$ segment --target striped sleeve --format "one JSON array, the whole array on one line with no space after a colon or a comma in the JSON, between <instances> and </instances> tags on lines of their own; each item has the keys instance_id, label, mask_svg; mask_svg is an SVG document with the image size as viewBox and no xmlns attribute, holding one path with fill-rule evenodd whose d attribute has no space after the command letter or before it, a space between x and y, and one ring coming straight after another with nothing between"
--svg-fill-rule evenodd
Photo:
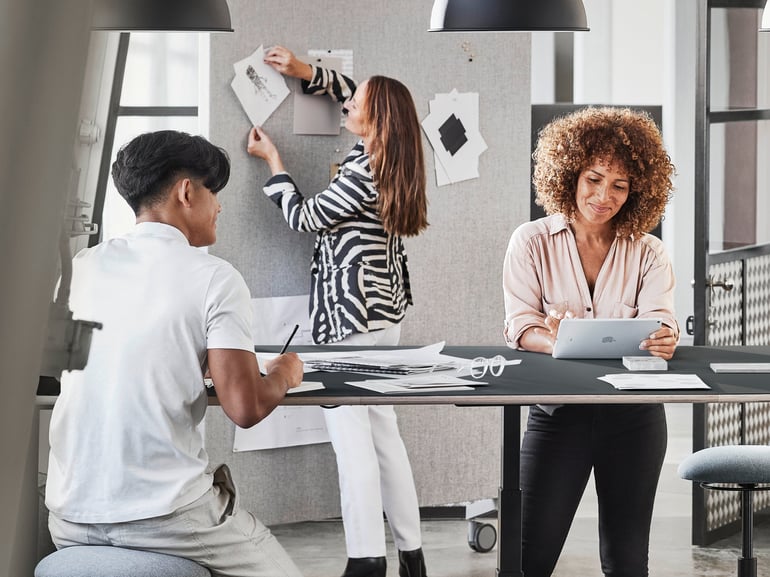
<instances>
[{"instance_id":1,"label":"striped sleeve","mask_svg":"<svg viewBox=\"0 0 770 577\"><path fill-rule=\"evenodd\" d=\"M320 95L326 94L333 98L339 102L343 102L352 96L356 89L356 83L348 77L334 70L318 67L311 64L313 75L312 81L302 80L302 84L303 92L307 94Z\"/></svg>"},{"instance_id":2,"label":"striped sleeve","mask_svg":"<svg viewBox=\"0 0 770 577\"><path fill-rule=\"evenodd\" d=\"M288 173L279 173L269 179L263 189L266 195L281 208L284 218L291 229L304 232L314 232L331 229L342 223L352 221L364 222L369 221L379 221L377 214L377 192L373 184L371 175L368 171L368 162L360 157L354 161L346 163L329 185L327 189L310 198L305 199Z\"/></svg>"}]
</instances>

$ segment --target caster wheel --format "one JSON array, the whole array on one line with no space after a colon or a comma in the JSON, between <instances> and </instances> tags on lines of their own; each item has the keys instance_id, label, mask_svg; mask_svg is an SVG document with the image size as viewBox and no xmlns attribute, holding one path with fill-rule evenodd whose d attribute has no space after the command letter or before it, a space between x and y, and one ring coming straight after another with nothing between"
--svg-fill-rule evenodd
<instances>
[{"instance_id":1,"label":"caster wheel","mask_svg":"<svg viewBox=\"0 0 770 577\"><path fill-rule=\"evenodd\" d=\"M477 552L484 553L491 551L495 546L497 539L497 530L493 525L486 523L481 523L474 521L469 521L468 543L471 549Z\"/></svg>"}]
</instances>

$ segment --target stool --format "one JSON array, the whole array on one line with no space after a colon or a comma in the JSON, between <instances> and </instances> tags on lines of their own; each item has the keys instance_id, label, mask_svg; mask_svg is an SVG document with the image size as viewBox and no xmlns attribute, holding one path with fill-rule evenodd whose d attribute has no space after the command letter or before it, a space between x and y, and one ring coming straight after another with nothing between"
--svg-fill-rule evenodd
<instances>
[{"instance_id":1,"label":"stool","mask_svg":"<svg viewBox=\"0 0 770 577\"><path fill-rule=\"evenodd\" d=\"M696 452L684 459L679 465L678 473L681 478L697 482L704 488L714 490L729 490L741 492L742 544L742 557L738 559L738 577L757 577L757 562L753 554L753 491L770 489L761 485L770 483L770 446L760 445L730 445L707 448ZM723 486L723 484L736 485L738 486Z\"/></svg>"},{"instance_id":2,"label":"stool","mask_svg":"<svg viewBox=\"0 0 770 577\"><path fill-rule=\"evenodd\" d=\"M61 549L47 556L38 563L33 577L211 577L210 571L189 559L157 553L110 546L73 546Z\"/></svg>"}]
</instances>

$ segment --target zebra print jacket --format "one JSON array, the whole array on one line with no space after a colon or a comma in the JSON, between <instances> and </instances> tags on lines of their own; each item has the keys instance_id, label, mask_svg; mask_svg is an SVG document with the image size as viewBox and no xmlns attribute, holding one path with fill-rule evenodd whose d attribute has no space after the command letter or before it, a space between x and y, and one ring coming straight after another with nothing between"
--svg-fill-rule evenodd
<instances>
[{"instance_id":1,"label":"zebra print jacket","mask_svg":"<svg viewBox=\"0 0 770 577\"><path fill-rule=\"evenodd\" d=\"M406 255L402 240L399 236L386 233L377 210L378 194L363 141L359 141L344 159L327 189L305 199L288 173L278 173L268 180L264 187L265 194L279 206L288 225L294 231L317 232L311 267L310 317L314 341L319 344L336 342L354 333L364 333L386 328L401 321L408 305L412 304ZM342 103L355 92L355 82L338 72L313 66L313 81L303 81L303 91L310 94L327 94Z\"/></svg>"}]
</instances>

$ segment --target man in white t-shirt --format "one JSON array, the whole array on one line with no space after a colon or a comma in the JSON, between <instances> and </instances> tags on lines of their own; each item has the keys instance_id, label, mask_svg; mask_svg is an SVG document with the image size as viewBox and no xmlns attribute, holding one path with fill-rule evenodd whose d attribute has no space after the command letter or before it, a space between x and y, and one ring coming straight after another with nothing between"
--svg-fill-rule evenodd
<instances>
[{"instance_id":1,"label":"man in white t-shirt","mask_svg":"<svg viewBox=\"0 0 770 577\"><path fill-rule=\"evenodd\" d=\"M70 301L73 317L101 322L104 328L94 333L88 363L83 370L62 373L61 392L54 409L50 429L51 448L46 491L50 533L57 548L78 545L116 545L186 557L208 567L214 576L261 577L300 576L299 570L266 527L237 504L236 491L226 466L210 472L201 426L208 400L203 376L208 369L224 414L241 427L251 427L269 414L302 378L302 363L292 352L275 358L262 377L253 349L249 290L240 274L227 262L198 249L216 242L216 219L221 207L216 195L229 180L230 165L226 153L203 138L173 131L162 131L140 135L121 149L111 169L116 188L135 212L137 225L130 233L80 252L74 259Z\"/></svg>"}]
</instances>

